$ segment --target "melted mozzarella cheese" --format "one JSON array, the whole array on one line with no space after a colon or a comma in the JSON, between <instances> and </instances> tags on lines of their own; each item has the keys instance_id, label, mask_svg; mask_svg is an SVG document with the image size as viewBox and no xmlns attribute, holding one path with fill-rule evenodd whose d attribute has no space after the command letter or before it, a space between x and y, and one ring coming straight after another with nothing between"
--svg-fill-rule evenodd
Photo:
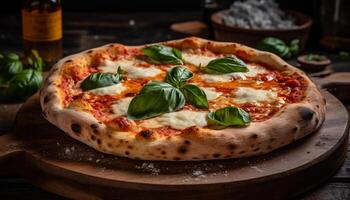
<instances>
[{"instance_id":1,"label":"melted mozzarella cheese","mask_svg":"<svg viewBox=\"0 0 350 200\"><path fill-rule=\"evenodd\" d=\"M223 94L220 92L218 92L214 89L216 88L210 87L201 87L201 88L204 92L206 95L208 100L212 100L215 99L221 95Z\"/></svg>"},{"instance_id":2,"label":"melted mozzarella cheese","mask_svg":"<svg viewBox=\"0 0 350 200\"><path fill-rule=\"evenodd\" d=\"M126 72L128 77L132 79L145 78L149 77L153 77L163 72L159 69L153 66L145 67L137 67L137 64L141 62L136 60L137 59L132 60L128 60L124 59L125 60L119 60L115 61L105 60L101 65L99 68L102 72L107 73L115 73L117 72L119 67L124 71Z\"/></svg>"},{"instance_id":3,"label":"melted mozzarella cheese","mask_svg":"<svg viewBox=\"0 0 350 200\"><path fill-rule=\"evenodd\" d=\"M277 101L278 99L277 93L272 91L266 90L262 90L245 87L238 87L236 93L235 91L234 100L235 102L240 104L247 103L257 103L262 102L273 103Z\"/></svg>"},{"instance_id":4,"label":"melted mozzarella cheese","mask_svg":"<svg viewBox=\"0 0 350 200\"><path fill-rule=\"evenodd\" d=\"M196 126L203 127L207 125L207 112L197 112L188 110L185 110L181 111L169 113L164 114L157 117L146 120L142 123L139 125L145 128L156 128L165 126L169 126L172 128L180 130L194 126Z\"/></svg>"},{"instance_id":5,"label":"melted mozzarella cheese","mask_svg":"<svg viewBox=\"0 0 350 200\"><path fill-rule=\"evenodd\" d=\"M127 113L128 108L130 103L132 99L132 97L126 97L128 98L124 98L117 101L112 105L112 111L115 115L119 116L126 115Z\"/></svg>"},{"instance_id":6,"label":"melted mozzarella cheese","mask_svg":"<svg viewBox=\"0 0 350 200\"><path fill-rule=\"evenodd\" d=\"M120 93L127 89L122 83L120 83L110 86L99 88L91 90L89 90L89 92L96 93L94 94L101 95L115 95Z\"/></svg>"},{"instance_id":7,"label":"melted mozzarella cheese","mask_svg":"<svg viewBox=\"0 0 350 200\"><path fill-rule=\"evenodd\" d=\"M262 74L267 72L267 70L263 67L255 65L249 64L247 66L249 70L250 71L243 73L242 71L241 73L248 77L253 77L259 74Z\"/></svg>"},{"instance_id":8,"label":"melted mozzarella cheese","mask_svg":"<svg viewBox=\"0 0 350 200\"><path fill-rule=\"evenodd\" d=\"M183 52L182 55L182 57L185 63L189 63L194 65L197 66L203 66L201 67L207 66L209 62L217 58L218 57L211 57L203 55L190 54L188 53Z\"/></svg>"},{"instance_id":9,"label":"melted mozzarella cheese","mask_svg":"<svg viewBox=\"0 0 350 200\"><path fill-rule=\"evenodd\" d=\"M265 73L268 71L264 68L259 66L251 65L247 65L247 67L249 71L247 72L237 72L225 74L204 74L200 75L201 79L205 81L206 82L212 83L215 82L228 82L234 79L246 80L248 76L249 77L253 77L259 74Z\"/></svg>"},{"instance_id":10,"label":"melted mozzarella cheese","mask_svg":"<svg viewBox=\"0 0 350 200\"><path fill-rule=\"evenodd\" d=\"M221 82L229 82L234 78L234 74L233 73L231 74L219 74L221 75L213 74L206 74L200 75L201 79L206 82L210 83Z\"/></svg>"}]
</instances>

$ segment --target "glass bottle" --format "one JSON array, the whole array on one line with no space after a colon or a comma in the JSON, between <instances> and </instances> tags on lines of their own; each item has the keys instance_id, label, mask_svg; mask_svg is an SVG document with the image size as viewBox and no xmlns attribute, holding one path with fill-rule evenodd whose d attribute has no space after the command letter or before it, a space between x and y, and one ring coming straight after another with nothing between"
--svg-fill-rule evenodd
<instances>
[{"instance_id":1,"label":"glass bottle","mask_svg":"<svg viewBox=\"0 0 350 200\"><path fill-rule=\"evenodd\" d=\"M51 66L55 62L62 57L62 11L61 4L60 0L22 0L22 29L23 45L25 54L29 54L32 49L38 50L39 54L47 64L47 66Z\"/></svg>"}]
</instances>

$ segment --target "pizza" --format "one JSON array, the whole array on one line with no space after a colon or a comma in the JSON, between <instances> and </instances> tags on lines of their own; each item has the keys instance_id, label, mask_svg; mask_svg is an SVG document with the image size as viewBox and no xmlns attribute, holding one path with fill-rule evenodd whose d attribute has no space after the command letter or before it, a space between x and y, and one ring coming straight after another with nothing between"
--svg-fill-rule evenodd
<instances>
[{"instance_id":1,"label":"pizza","mask_svg":"<svg viewBox=\"0 0 350 200\"><path fill-rule=\"evenodd\" d=\"M287 63L277 56L267 52L259 51L237 43L217 42L192 37L183 39L139 46L127 46L120 44L110 44L63 58L51 70L40 93L41 108L45 118L70 136L102 152L134 159L178 161L224 159L244 157L265 154L299 139L313 132L322 125L325 115L325 100L317 88L303 72Z\"/></svg>"}]
</instances>

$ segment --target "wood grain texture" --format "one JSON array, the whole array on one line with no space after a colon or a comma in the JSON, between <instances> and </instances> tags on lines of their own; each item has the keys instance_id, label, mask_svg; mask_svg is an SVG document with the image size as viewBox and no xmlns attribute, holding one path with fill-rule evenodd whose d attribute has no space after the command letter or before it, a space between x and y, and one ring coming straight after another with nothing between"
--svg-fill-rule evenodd
<instances>
[{"instance_id":1,"label":"wood grain texture","mask_svg":"<svg viewBox=\"0 0 350 200\"><path fill-rule=\"evenodd\" d=\"M342 104L326 91L324 94L328 100L326 121L321 129L309 137L267 155L254 158L205 162L147 162L107 155L96 151L70 138L45 120L40 113L40 108L36 96L32 98L23 106L18 115L16 129L14 134L0 137L0 155L6 159L10 168L16 171L36 185L52 192L68 197L82 199L176 199L180 198L185 199L233 199L254 199L258 197L269 197L269 199L279 199L293 196L310 189L329 178L342 163L346 154L348 117L347 112Z\"/></svg>"},{"instance_id":2,"label":"wood grain texture","mask_svg":"<svg viewBox=\"0 0 350 200\"><path fill-rule=\"evenodd\" d=\"M312 191L312 193L308 193L303 196L302 196L298 199L303 200L345 200L350 199L350 183L330 183L323 186L317 190L316 191Z\"/></svg>"}]
</instances>

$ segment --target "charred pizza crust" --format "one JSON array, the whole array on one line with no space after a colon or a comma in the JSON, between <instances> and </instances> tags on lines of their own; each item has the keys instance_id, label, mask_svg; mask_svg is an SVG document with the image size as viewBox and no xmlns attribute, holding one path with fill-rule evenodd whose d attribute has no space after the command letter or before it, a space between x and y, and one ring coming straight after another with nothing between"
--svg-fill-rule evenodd
<instances>
[{"instance_id":1,"label":"charred pizza crust","mask_svg":"<svg viewBox=\"0 0 350 200\"><path fill-rule=\"evenodd\" d=\"M97 120L92 114L82 111L64 108L62 95L58 86L61 79L61 73L65 65L88 66L95 62L94 58L95 54L103 54L116 55L120 52L114 47L119 44L111 44L79 53L60 60L52 69L45 83L40 95L40 101L44 116L49 121L74 138L102 152L135 159L150 160L159 160L178 161L224 159L245 157L264 154L293 142L313 132L322 125L325 115L325 100L316 87L304 73L290 65L274 54L260 51L236 43L216 42L193 37L161 43L181 49L196 49L204 47L214 52L235 54L249 61L263 63L276 70L287 69L296 72L306 80L307 86L304 99L300 102L286 105L277 113L267 120L262 122L253 122L249 126L241 128L232 127L220 130L215 130L206 128L194 127L183 130L181 134L175 135L158 135L146 130L135 133L131 131L119 131Z\"/></svg>"}]
</instances>

